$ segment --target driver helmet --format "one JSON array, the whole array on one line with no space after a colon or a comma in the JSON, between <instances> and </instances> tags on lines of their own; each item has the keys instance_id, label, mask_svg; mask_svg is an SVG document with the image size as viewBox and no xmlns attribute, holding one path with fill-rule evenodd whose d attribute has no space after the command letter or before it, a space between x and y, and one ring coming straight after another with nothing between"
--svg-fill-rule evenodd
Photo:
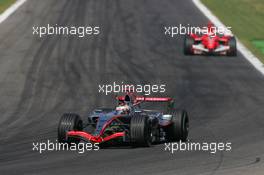
<instances>
[{"instance_id":1,"label":"driver helmet","mask_svg":"<svg viewBox=\"0 0 264 175\"><path fill-rule=\"evenodd\" d=\"M209 31L207 31L209 36L215 36L216 32L215 34L216 30L215 32L215 27L213 23L211 22L209 22L207 26L207 30Z\"/></svg>"}]
</instances>

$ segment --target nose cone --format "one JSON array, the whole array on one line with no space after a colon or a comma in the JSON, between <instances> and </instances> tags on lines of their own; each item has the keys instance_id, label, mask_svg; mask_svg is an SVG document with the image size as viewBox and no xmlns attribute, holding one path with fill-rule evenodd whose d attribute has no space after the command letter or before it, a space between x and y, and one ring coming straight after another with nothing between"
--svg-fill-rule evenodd
<instances>
[{"instance_id":1,"label":"nose cone","mask_svg":"<svg viewBox=\"0 0 264 175\"><path fill-rule=\"evenodd\" d=\"M210 42L209 41L207 46L209 50L212 49L214 49L215 46L214 43Z\"/></svg>"},{"instance_id":2,"label":"nose cone","mask_svg":"<svg viewBox=\"0 0 264 175\"><path fill-rule=\"evenodd\" d=\"M208 49L211 50L215 49L216 45L214 38L209 37L208 39L207 46Z\"/></svg>"}]
</instances>

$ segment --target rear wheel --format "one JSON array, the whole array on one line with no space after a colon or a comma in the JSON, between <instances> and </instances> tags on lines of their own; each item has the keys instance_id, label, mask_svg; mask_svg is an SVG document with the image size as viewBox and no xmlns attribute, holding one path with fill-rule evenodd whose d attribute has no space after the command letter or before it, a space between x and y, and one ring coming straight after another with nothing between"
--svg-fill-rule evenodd
<instances>
[{"instance_id":1,"label":"rear wheel","mask_svg":"<svg viewBox=\"0 0 264 175\"><path fill-rule=\"evenodd\" d=\"M237 54L236 40L235 37L231 37L229 40L229 43L228 41L230 49L227 51L227 56L236 56Z\"/></svg>"},{"instance_id":2,"label":"rear wheel","mask_svg":"<svg viewBox=\"0 0 264 175\"><path fill-rule=\"evenodd\" d=\"M81 131L82 129L82 120L81 120L79 115L77 114L70 113L67 113L63 114L60 120L58 127L58 141L64 143L79 143L80 139L78 138L68 138L67 136L67 132L70 131Z\"/></svg>"},{"instance_id":3,"label":"rear wheel","mask_svg":"<svg viewBox=\"0 0 264 175\"><path fill-rule=\"evenodd\" d=\"M194 40L191 36L187 35L185 36L184 45L184 53L185 55L189 55L193 54L192 47L194 43Z\"/></svg>"},{"instance_id":4,"label":"rear wheel","mask_svg":"<svg viewBox=\"0 0 264 175\"><path fill-rule=\"evenodd\" d=\"M147 147L151 146L152 140L152 133L151 122L148 116L144 115L140 115L138 114L131 117L130 126L130 134L131 142L136 146L147 146Z\"/></svg>"},{"instance_id":5,"label":"rear wheel","mask_svg":"<svg viewBox=\"0 0 264 175\"><path fill-rule=\"evenodd\" d=\"M173 110L169 113L172 115L172 120L171 118L172 123L167 130L166 135L168 141L186 141L188 136L189 128L189 122L188 115L186 111L182 110L176 111L178 110Z\"/></svg>"}]
</instances>

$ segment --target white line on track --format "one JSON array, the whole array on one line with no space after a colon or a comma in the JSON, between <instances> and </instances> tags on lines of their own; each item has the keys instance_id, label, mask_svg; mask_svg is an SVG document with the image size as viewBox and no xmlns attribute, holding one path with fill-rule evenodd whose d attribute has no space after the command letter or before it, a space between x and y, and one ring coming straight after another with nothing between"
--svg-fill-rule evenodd
<instances>
[{"instance_id":1,"label":"white line on track","mask_svg":"<svg viewBox=\"0 0 264 175\"><path fill-rule=\"evenodd\" d=\"M237 39L237 47L240 52L254 67L264 75L264 67L263 63L261 63L259 59L249 50ZM217 26L215 27L226 27L209 9L199 0L192 0L193 2L204 15L211 21Z\"/></svg>"},{"instance_id":2,"label":"white line on track","mask_svg":"<svg viewBox=\"0 0 264 175\"><path fill-rule=\"evenodd\" d=\"M28 0L18 0L13 4L1 14L0 15L0 23L2 23L4 21L19 8L22 4L26 2Z\"/></svg>"}]
</instances>

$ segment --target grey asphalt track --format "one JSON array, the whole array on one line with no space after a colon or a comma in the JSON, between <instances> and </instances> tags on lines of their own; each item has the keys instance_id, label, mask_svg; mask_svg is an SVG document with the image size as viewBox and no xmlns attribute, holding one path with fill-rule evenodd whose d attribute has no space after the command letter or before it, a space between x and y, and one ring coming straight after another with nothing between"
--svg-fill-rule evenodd
<instances>
[{"instance_id":1,"label":"grey asphalt track","mask_svg":"<svg viewBox=\"0 0 264 175\"><path fill-rule=\"evenodd\" d=\"M163 27L180 24L203 25L208 21L189 0L59 0L28 0L17 12L0 25L0 169L0 175L25 174L29 175L56 174L101 174L112 175L159 174L163 175L188 174L220 175L224 174L241 175L261 175L264 171L264 122L263 118L264 108L264 77L249 64L240 54L236 57L222 57L184 56L182 52L183 42L183 37L170 38L164 35ZM41 154L32 150L32 142L37 142L56 139L56 130L60 115L64 112L77 112L83 116L94 108L100 106L112 106L112 95L106 96L98 93L98 84L111 83L115 81L131 82L135 84L158 83L166 83L166 96L175 96L177 108L186 108L190 115L190 142L232 142L232 151L213 153L197 151L169 153L164 151L164 144L156 145L150 148L129 148L103 149L98 152L88 152L81 154L74 152L45 152ZM83 38L55 36L40 38L32 35L32 26L46 26L47 23L62 25L92 25L101 27L101 35Z\"/></svg>"}]
</instances>

